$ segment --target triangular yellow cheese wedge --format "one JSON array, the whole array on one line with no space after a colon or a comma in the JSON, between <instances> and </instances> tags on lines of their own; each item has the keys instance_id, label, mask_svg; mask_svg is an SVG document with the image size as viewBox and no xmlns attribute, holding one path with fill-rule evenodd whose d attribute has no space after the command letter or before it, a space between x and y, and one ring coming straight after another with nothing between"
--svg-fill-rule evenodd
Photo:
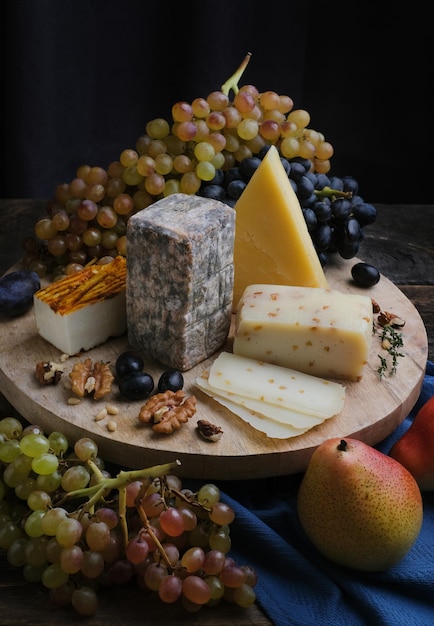
<instances>
[{"instance_id":1,"label":"triangular yellow cheese wedge","mask_svg":"<svg viewBox=\"0 0 434 626\"><path fill-rule=\"evenodd\" d=\"M249 284L258 283L328 288L328 284L305 221L300 204L281 162L276 146L271 146L247 185L235 206L236 214L236 229L234 247L234 279L233 308L235 309L244 290Z\"/></svg>"}]
</instances>

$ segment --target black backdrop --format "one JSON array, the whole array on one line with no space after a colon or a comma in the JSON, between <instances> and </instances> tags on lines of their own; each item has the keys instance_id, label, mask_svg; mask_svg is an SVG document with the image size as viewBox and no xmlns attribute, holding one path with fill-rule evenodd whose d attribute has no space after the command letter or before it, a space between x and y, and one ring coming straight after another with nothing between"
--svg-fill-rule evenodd
<instances>
[{"instance_id":1,"label":"black backdrop","mask_svg":"<svg viewBox=\"0 0 434 626\"><path fill-rule=\"evenodd\" d=\"M429 176L433 137L433 101L431 95L433 79L432 24L421 2L408 3L398 11L396 3L346 3L281 0L255 3L250 0L192 0L188 2L152 0L7 0L3 23L6 43L3 90L3 161L0 191L1 198L50 198L57 184L71 181L79 164L107 166L124 148L133 147L148 120L158 116L169 120L172 103L205 95L218 88L232 74L248 50L253 56L240 84L253 83L261 91L271 89L291 96L297 108L306 108L311 115L311 127L322 132L335 148L331 170L337 175L351 174L358 179L362 197L371 202L398 203L430 203L434 200Z\"/></svg>"}]
</instances>

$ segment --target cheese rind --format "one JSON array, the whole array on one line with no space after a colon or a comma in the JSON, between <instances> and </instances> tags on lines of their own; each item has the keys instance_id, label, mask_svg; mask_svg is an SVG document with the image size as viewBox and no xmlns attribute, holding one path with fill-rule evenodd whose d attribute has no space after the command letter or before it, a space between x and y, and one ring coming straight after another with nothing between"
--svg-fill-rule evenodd
<instances>
[{"instance_id":1,"label":"cheese rind","mask_svg":"<svg viewBox=\"0 0 434 626\"><path fill-rule=\"evenodd\" d=\"M360 294L350 294L328 289L258 284L252 284L246 288L237 307L233 351L238 355L265 361L317 376L354 381L360 380L369 356L373 325L373 311L371 298Z\"/></svg>"},{"instance_id":2,"label":"cheese rind","mask_svg":"<svg viewBox=\"0 0 434 626\"><path fill-rule=\"evenodd\" d=\"M343 407L345 399L345 389L343 385L284 367L223 351L218 356L211 366L208 377L209 385L214 389L236 396L241 396L280 407L324 419L339 413Z\"/></svg>"},{"instance_id":3,"label":"cheese rind","mask_svg":"<svg viewBox=\"0 0 434 626\"><path fill-rule=\"evenodd\" d=\"M236 217L236 233L234 247L234 259L235 267L233 303L235 308L245 288L249 285L255 283L284 284L327 288L328 284L306 224L299 201L293 189L280 159L278 150L271 146L235 205Z\"/></svg>"},{"instance_id":4,"label":"cheese rind","mask_svg":"<svg viewBox=\"0 0 434 626\"><path fill-rule=\"evenodd\" d=\"M186 194L172 194L130 217L127 228L127 310L128 338L131 345L164 364L184 371L190 369L216 352L226 341L231 323L233 280L233 248L235 224L235 210L227 205L218 201Z\"/></svg>"}]
</instances>

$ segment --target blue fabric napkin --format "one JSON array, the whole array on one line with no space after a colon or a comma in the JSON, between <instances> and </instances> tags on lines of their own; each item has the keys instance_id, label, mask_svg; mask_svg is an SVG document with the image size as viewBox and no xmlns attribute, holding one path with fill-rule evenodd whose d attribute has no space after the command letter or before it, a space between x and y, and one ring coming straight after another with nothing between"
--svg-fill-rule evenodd
<instances>
[{"instance_id":1,"label":"blue fabric napkin","mask_svg":"<svg viewBox=\"0 0 434 626\"><path fill-rule=\"evenodd\" d=\"M218 483L222 491L222 498L234 508L237 517L231 525L232 549L231 554L239 563L254 566L259 576L256 592L258 604L276 626L434 626L434 492L423 492L424 518L421 533L412 549L397 565L382 573L361 573L334 564L320 555L310 544L300 526L296 511L296 495L301 475L283 477ZM387 454L392 445L409 427L418 409L434 392L434 364L428 361L422 390L419 399L409 415L390 436L376 447Z\"/></svg>"}]
</instances>

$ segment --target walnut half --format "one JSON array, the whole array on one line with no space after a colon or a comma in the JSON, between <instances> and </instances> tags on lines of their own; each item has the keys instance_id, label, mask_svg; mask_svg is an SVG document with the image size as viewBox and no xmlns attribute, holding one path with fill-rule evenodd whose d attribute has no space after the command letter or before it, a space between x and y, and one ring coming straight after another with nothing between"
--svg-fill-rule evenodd
<instances>
[{"instance_id":1,"label":"walnut half","mask_svg":"<svg viewBox=\"0 0 434 626\"><path fill-rule=\"evenodd\" d=\"M175 392L168 390L167 391L156 394L149 399L145 405L141 407L138 418L140 422L152 425L152 431L160 433L169 434L178 429L193 415L196 413L196 397L192 395L188 397L182 389Z\"/></svg>"},{"instance_id":2,"label":"walnut half","mask_svg":"<svg viewBox=\"0 0 434 626\"><path fill-rule=\"evenodd\" d=\"M69 375L72 385L72 392L82 399L87 394L93 393L94 400L98 400L111 392L112 384L114 377L110 369L109 363L96 362L93 366L91 359L87 358L86 360L75 363Z\"/></svg>"}]
</instances>

